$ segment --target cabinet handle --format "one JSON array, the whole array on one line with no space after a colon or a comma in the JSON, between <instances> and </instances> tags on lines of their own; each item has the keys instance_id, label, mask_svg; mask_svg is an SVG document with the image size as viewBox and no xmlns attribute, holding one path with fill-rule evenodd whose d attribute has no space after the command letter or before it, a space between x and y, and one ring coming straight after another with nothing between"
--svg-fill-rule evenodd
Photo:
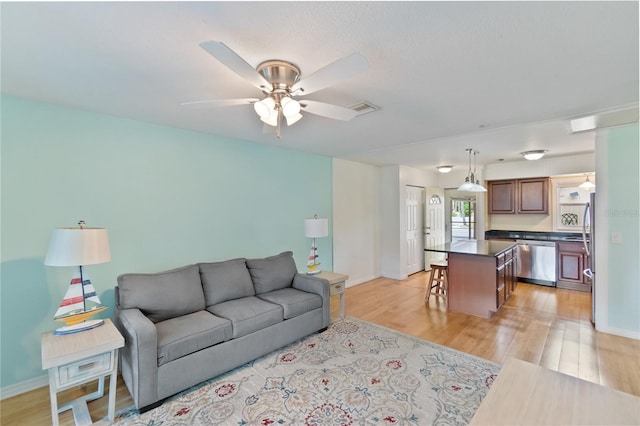
<instances>
[{"instance_id":1,"label":"cabinet handle","mask_svg":"<svg viewBox=\"0 0 640 426\"><path fill-rule=\"evenodd\" d=\"M78 368L78 370L82 372L83 371L91 369L95 366L96 363L94 362L90 362L92 363L83 364L85 365L80 365Z\"/></svg>"}]
</instances>

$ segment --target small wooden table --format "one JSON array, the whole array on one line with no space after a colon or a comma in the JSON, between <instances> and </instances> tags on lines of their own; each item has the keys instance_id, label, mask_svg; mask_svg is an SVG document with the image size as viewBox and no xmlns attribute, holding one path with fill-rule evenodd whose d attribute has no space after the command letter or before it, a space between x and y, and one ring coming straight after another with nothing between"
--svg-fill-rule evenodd
<instances>
[{"instance_id":1,"label":"small wooden table","mask_svg":"<svg viewBox=\"0 0 640 426\"><path fill-rule=\"evenodd\" d=\"M527 424L550 425L635 425L640 423L640 398L635 396L570 376L514 358L508 358L471 421L470 425L523 425Z\"/></svg>"},{"instance_id":2,"label":"small wooden table","mask_svg":"<svg viewBox=\"0 0 640 426\"><path fill-rule=\"evenodd\" d=\"M109 391L108 420L113 421L115 413L115 406L118 354L118 348L124 347L124 339L113 324L110 319L104 319L105 323L97 328L68 335L55 335L51 332L43 334L41 340L42 368L49 370L49 381L52 417L52 425L57 426L59 423L58 414L72 408L76 425L91 425L92 421L86 403L104 396L104 378L110 375ZM99 379L98 391L82 397L58 408L57 392L87 383Z\"/></svg>"},{"instance_id":3,"label":"small wooden table","mask_svg":"<svg viewBox=\"0 0 640 426\"><path fill-rule=\"evenodd\" d=\"M345 315L345 301L344 297L345 285L346 280L350 277L347 275L334 272L323 271L314 276L328 280L330 285L330 295L340 294L340 318L343 319Z\"/></svg>"}]
</instances>

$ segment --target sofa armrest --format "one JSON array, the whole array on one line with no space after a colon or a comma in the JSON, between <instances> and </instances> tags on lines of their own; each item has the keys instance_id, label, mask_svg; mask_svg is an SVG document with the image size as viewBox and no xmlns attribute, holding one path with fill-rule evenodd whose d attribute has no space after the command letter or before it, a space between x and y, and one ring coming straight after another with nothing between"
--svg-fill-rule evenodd
<instances>
[{"instance_id":1,"label":"sofa armrest","mask_svg":"<svg viewBox=\"0 0 640 426\"><path fill-rule=\"evenodd\" d=\"M124 337L126 345L120 350L121 368L122 374L137 407L141 408L158 400L157 334L155 324L150 320L138 309L127 309L121 310L117 309L115 315L115 321Z\"/></svg>"},{"instance_id":2,"label":"sofa armrest","mask_svg":"<svg viewBox=\"0 0 640 426\"><path fill-rule=\"evenodd\" d=\"M299 273L294 276L292 287L299 290L317 294L322 297L323 303L322 310L323 308L323 327L328 327L330 320L330 285L328 280L321 278L300 273Z\"/></svg>"}]
</instances>

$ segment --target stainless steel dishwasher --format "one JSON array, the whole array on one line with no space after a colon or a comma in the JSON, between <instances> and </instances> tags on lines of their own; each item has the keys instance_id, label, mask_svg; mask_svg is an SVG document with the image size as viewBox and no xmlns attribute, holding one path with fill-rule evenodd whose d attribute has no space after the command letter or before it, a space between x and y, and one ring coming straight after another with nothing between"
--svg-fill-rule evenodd
<instances>
[{"instance_id":1,"label":"stainless steel dishwasher","mask_svg":"<svg viewBox=\"0 0 640 426\"><path fill-rule=\"evenodd\" d=\"M557 279L556 276L556 243L549 241L521 240L517 240L518 247L517 274L519 281L555 287Z\"/></svg>"}]
</instances>

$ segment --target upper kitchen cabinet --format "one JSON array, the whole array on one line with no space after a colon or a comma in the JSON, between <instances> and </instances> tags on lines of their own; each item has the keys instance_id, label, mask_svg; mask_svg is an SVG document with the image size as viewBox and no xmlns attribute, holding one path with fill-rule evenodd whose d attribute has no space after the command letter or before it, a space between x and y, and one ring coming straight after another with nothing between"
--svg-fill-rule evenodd
<instances>
[{"instance_id":1,"label":"upper kitchen cabinet","mask_svg":"<svg viewBox=\"0 0 640 426\"><path fill-rule=\"evenodd\" d=\"M516 180L499 180L497 181L489 181L488 184L489 214L512 214L516 212L515 204L516 194Z\"/></svg>"},{"instance_id":2,"label":"upper kitchen cabinet","mask_svg":"<svg viewBox=\"0 0 640 426\"><path fill-rule=\"evenodd\" d=\"M548 214L549 210L549 179L546 177L536 178L520 179L488 181L488 209L490 214Z\"/></svg>"},{"instance_id":3,"label":"upper kitchen cabinet","mask_svg":"<svg viewBox=\"0 0 640 426\"><path fill-rule=\"evenodd\" d=\"M534 214L548 214L549 210L549 179L545 177L543 178L539 178L523 179L517 180L517 190L518 194L517 198L518 202L517 207L517 213Z\"/></svg>"}]
</instances>

